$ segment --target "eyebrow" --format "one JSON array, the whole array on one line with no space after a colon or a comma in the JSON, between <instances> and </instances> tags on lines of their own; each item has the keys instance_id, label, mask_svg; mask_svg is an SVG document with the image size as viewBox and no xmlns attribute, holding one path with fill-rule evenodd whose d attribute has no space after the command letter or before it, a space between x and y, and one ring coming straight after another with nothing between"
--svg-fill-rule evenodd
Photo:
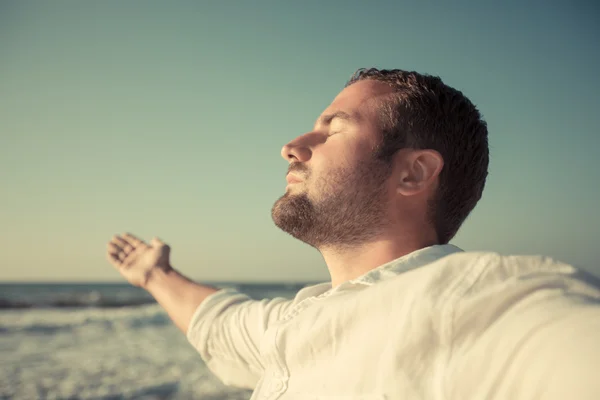
<instances>
[{"instance_id":1,"label":"eyebrow","mask_svg":"<svg viewBox=\"0 0 600 400\"><path fill-rule=\"evenodd\" d=\"M343 111L336 111L336 112L329 114L321 116L317 121L315 125L315 127L320 124L326 126L330 124L333 120L337 118L340 119L350 122L355 122L359 119L357 117L349 114Z\"/></svg>"}]
</instances>

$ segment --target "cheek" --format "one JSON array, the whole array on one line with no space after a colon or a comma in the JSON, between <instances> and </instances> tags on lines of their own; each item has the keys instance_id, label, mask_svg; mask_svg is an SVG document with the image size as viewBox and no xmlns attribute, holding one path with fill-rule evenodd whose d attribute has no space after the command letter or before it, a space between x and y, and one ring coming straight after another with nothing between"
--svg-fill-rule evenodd
<instances>
[{"instance_id":1,"label":"cheek","mask_svg":"<svg viewBox=\"0 0 600 400\"><path fill-rule=\"evenodd\" d=\"M370 155L369 149L369 145L366 140L358 141L332 141L337 136L333 136L330 142L321 147L319 153L315 152L308 167L309 176L307 182L307 192L322 193L325 191L336 189L341 184L347 184L354 170L359 163Z\"/></svg>"},{"instance_id":2,"label":"cheek","mask_svg":"<svg viewBox=\"0 0 600 400\"><path fill-rule=\"evenodd\" d=\"M313 176L311 176L309 187L309 194L320 197L335 193L339 193L341 189L349 185L352 185L352 168L344 162L337 163L329 163L323 166L323 169Z\"/></svg>"}]
</instances>

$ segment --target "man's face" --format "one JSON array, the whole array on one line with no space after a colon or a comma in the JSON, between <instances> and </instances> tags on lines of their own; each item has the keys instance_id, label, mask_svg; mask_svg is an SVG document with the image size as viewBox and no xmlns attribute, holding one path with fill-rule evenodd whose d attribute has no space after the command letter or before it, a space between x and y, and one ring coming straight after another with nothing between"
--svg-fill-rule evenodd
<instances>
[{"instance_id":1,"label":"man's face","mask_svg":"<svg viewBox=\"0 0 600 400\"><path fill-rule=\"evenodd\" d=\"M355 83L344 89L318 119L312 131L298 137L283 147L282 156L290 162L289 175L301 180L287 186L285 194L277 200L272 209L272 218L277 226L294 237L314 247L340 249L357 246L373 239L381 233L388 223L388 212L390 205L388 178L390 174L390 167L373 158L373 153L380 140L380 132L376 99L392 92L390 87L381 82L366 80Z\"/></svg>"}]
</instances>

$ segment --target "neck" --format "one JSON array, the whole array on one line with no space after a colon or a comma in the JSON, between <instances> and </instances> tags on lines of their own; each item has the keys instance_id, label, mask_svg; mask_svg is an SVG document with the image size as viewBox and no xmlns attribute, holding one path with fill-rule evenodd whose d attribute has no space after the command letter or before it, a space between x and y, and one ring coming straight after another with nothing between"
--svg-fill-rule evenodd
<instances>
[{"instance_id":1,"label":"neck","mask_svg":"<svg viewBox=\"0 0 600 400\"><path fill-rule=\"evenodd\" d=\"M341 283L357 278L371 270L417 250L437 244L436 238L418 238L414 236L407 235L405 236L385 236L365 244L351 248L323 248L319 249L327 265L331 278L332 287L338 287Z\"/></svg>"}]
</instances>

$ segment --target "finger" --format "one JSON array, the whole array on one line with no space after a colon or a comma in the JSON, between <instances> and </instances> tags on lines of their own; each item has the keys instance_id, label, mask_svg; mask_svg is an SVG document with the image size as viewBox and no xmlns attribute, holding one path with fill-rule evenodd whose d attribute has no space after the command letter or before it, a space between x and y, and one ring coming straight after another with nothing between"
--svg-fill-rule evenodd
<instances>
[{"instance_id":1,"label":"finger","mask_svg":"<svg viewBox=\"0 0 600 400\"><path fill-rule=\"evenodd\" d=\"M121 261L121 265L125 267L128 267L135 263L139 254L140 253L134 252L133 252L129 254Z\"/></svg>"},{"instance_id":2,"label":"finger","mask_svg":"<svg viewBox=\"0 0 600 400\"><path fill-rule=\"evenodd\" d=\"M118 254L109 252L108 254L107 252L107 258L109 262L117 267L119 267L121 266L121 262L118 257Z\"/></svg>"},{"instance_id":3,"label":"finger","mask_svg":"<svg viewBox=\"0 0 600 400\"><path fill-rule=\"evenodd\" d=\"M142 244L136 246L128 242L125 238L115 237L111 243L113 243L117 251L125 253L125 257L126 256ZM121 260L124 256L120 255Z\"/></svg>"},{"instance_id":4,"label":"finger","mask_svg":"<svg viewBox=\"0 0 600 400\"><path fill-rule=\"evenodd\" d=\"M123 251L117 254L117 256L121 263L121 265L126 258L127 258L128 254Z\"/></svg>"},{"instance_id":5,"label":"finger","mask_svg":"<svg viewBox=\"0 0 600 400\"><path fill-rule=\"evenodd\" d=\"M120 257L121 254L123 254L123 250L116 244L113 242L109 242L107 246L107 255L111 263L115 263L116 262L120 263L121 258Z\"/></svg>"},{"instance_id":6,"label":"finger","mask_svg":"<svg viewBox=\"0 0 600 400\"><path fill-rule=\"evenodd\" d=\"M119 245L113 242L109 242L107 245L107 250L109 253L112 252L117 253L124 250L119 246Z\"/></svg>"},{"instance_id":7,"label":"finger","mask_svg":"<svg viewBox=\"0 0 600 400\"><path fill-rule=\"evenodd\" d=\"M111 240L111 243L113 243L121 249L125 248L124 247L127 243L123 238L115 234Z\"/></svg>"},{"instance_id":8,"label":"finger","mask_svg":"<svg viewBox=\"0 0 600 400\"><path fill-rule=\"evenodd\" d=\"M107 252L111 258L112 259L120 264L127 254L120 244L116 243L112 241L108 243L107 248Z\"/></svg>"},{"instance_id":9,"label":"finger","mask_svg":"<svg viewBox=\"0 0 600 400\"><path fill-rule=\"evenodd\" d=\"M142 240L133 235L129 233L125 233L124 235L123 233L123 239L125 240L134 247L136 247L144 243Z\"/></svg>"}]
</instances>

